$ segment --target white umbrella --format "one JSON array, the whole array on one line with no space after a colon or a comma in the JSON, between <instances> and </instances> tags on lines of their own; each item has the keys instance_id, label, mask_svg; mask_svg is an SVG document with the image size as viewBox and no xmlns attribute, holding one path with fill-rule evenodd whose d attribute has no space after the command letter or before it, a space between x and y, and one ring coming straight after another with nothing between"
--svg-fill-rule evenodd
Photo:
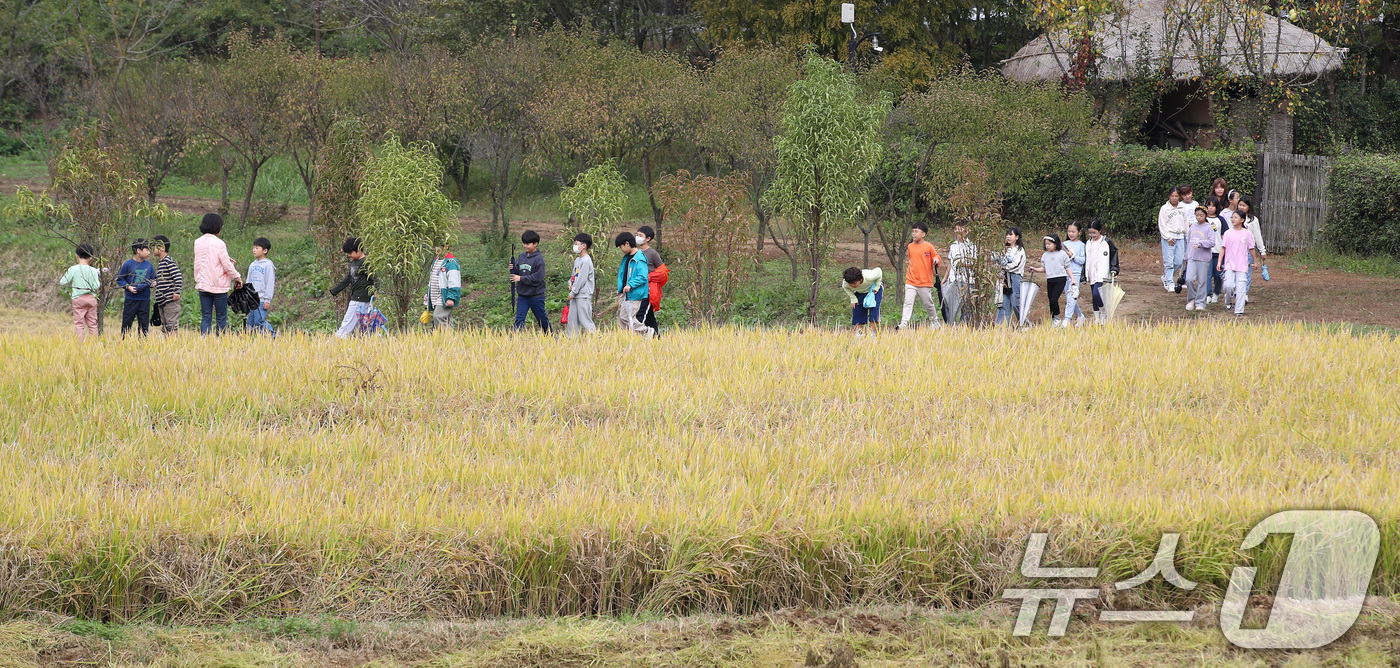
<instances>
[{"instance_id":1,"label":"white umbrella","mask_svg":"<svg viewBox=\"0 0 1400 668\"><path fill-rule=\"evenodd\" d=\"M1103 285L1100 289L1100 295L1104 303L1106 314L1106 320L1111 321L1119 304L1122 300L1125 294L1124 290L1116 284L1116 277Z\"/></svg>"},{"instance_id":2,"label":"white umbrella","mask_svg":"<svg viewBox=\"0 0 1400 668\"><path fill-rule=\"evenodd\" d=\"M1032 280L1028 281L1023 281L1021 288L1019 311L1019 322L1020 326L1027 326L1030 309L1039 290L1039 286Z\"/></svg>"}]
</instances>

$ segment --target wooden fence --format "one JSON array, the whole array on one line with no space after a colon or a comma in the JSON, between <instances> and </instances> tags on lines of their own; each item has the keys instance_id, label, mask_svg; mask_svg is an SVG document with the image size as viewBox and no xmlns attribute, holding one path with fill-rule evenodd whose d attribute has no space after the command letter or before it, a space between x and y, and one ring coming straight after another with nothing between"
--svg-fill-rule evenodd
<instances>
[{"instance_id":1,"label":"wooden fence","mask_svg":"<svg viewBox=\"0 0 1400 668\"><path fill-rule=\"evenodd\" d=\"M1261 221L1265 246L1271 251L1292 251L1303 250L1312 244L1327 215L1327 199L1332 160L1327 157L1264 152L1257 155L1257 188L1255 202L1258 215Z\"/></svg>"}]
</instances>

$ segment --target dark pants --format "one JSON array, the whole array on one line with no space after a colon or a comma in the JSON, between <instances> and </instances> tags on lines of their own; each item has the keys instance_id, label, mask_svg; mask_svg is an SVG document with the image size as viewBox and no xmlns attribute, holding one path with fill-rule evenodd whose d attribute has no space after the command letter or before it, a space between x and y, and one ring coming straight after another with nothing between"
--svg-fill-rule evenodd
<instances>
[{"instance_id":1,"label":"dark pants","mask_svg":"<svg viewBox=\"0 0 1400 668\"><path fill-rule=\"evenodd\" d=\"M201 319L200 330L201 334L209 334L211 326L211 316L216 316L217 324L215 328L215 334L222 334L227 328L228 320L227 313L228 293L211 293L200 291L199 293L201 308Z\"/></svg>"},{"instance_id":2,"label":"dark pants","mask_svg":"<svg viewBox=\"0 0 1400 668\"><path fill-rule=\"evenodd\" d=\"M144 336L148 335L150 316L151 300L135 300L125 299L123 303L123 309L121 331L123 337L135 321L138 325L140 335Z\"/></svg>"},{"instance_id":3,"label":"dark pants","mask_svg":"<svg viewBox=\"0 0 1400 668\"><path fill-rule=\"evenodd\" d=\"M1101 295L1100 290L1103 286L1103 282L1093 283L1091 287L1092 295L1092 302L1093 310L1096 311L1103 309L1105 305Z\"/></svg>"},{"instance_id":4,"label":"dark pants","mask_svg":"<svg viewBox=\"0 0 1400 668\"><path fill-rule=\"evenodd\" d=\"M545 310L545 300L544 296L534 297L517 296L517 312L514 327L518 330L524 328L527 312L533 313L536 320L543 332L549 333L550 329L549 319Z\"/></svg>"},{"instance_id":5,"label":"dark pants","mask_svg":"<svg viewBox=\"0 0 1400 668\"><path fill-rule=\"evenodd\" d=\"M1223 271L1218 268L1219 254L1213 252L1210 266L1211 280L1209 284L1208 295L1220 295L1223 291Z\"/></svg>"},{"instance_id":6,"label":"dark pants","mask_svg":"<svg viewBox=\"0 0 1400 668\"><path fill-rule=\"evenodd\" d=\"M1059 301L1063 295L1065 290L1068 277L1047 278L1047 290L1052 318L1059 318L1061 312Z\"/></svg>"},{"instance_id":7,"label":"dark pants","mask_svg":"<svg viewBox=\"0 0 1400 668\"><path fill-rule=\"evenodd\" d=\"M659 338L660 334L659 326L655 315L655 311L651 306L650 299L646 299L644 304L645 316L642 321L644 325L652 328L655 333L654 336Z\"/></svg>"}]
</instances>

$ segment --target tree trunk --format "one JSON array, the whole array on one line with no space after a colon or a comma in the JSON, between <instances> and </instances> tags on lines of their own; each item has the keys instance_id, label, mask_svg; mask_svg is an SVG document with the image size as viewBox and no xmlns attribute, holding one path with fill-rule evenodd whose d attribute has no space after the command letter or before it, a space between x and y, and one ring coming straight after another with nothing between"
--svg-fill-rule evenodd
<instances>
[{"instance_id":1,"label":"tree trunk","mask_svg":"<svg viewBox=\"0 0 1400 668\"><path fill-rule=\"evenodd\" d=\"M647 190L649 202L652 209L655 229L656 234L654 238L658 245L661 243L661 231L663 219L663 211L657 204L654 193L650 154L649 152L643 155L643 173L645 186Z\"/></svg>"},{"instance_id":2,"label":"tree trunk","mask_svg":"<svg viewBox=\"0 0 1400 668\"><path fill-rule=\"evenodd\" d=\"M248 180L246 184L240 219L240 229L246 228L250 211L252 199L259 170L268 158L264 158L260 160L247 160L249 169Z\"/></svg>"}]
</instances>

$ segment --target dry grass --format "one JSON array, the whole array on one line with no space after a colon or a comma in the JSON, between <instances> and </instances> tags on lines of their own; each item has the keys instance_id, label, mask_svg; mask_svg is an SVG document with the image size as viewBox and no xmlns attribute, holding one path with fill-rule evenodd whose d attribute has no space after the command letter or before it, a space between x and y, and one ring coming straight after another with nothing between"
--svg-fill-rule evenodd
<instances>
[{"instance_id":1,"label":"dry grass","mask_svg":"<svg viewBox=\"0 0 1400 668\"><path fill-rule=\"evenodd\" d=\"M328 618L263 619L216 627L110 626L57 618L0 623L0 667L23 668L82 665L196 667L412 665L448 668L527 666L709 666L720 668L746 666L1038 666L1391 666L1400 655L1400 616L1393 601L1377 601L1345 638L1317 652L1254 652L1231 647L1211 623L1112 625L1076 619L1065 638L1014 638L1007 632L1015 613L1010 605L960 612L906 606L821 612L786 610L749 616L697 616L659 619L561 618L542 620L490 620L471 622L350 623Z\"/></svg>"},{"instance_id":2,"label":"dry grass","mask_svg":"<svg viewBox=\"0 0 1400 668\"><path fill-rule=\"evenodd\" d=\"M1189 325L1088 331L937 332L859 340L835 333L724 330L681 332L651 343L616 335L583 342L477 333L346 342L303 336L78 343L66 337L0 336L11 373L0 379L0 615L46 611L100 619L192 621L321 612L362 619L703 611L747 613L793 605L825 607L891 602L967 605L995 598L1012 575L1029 529L1052 529L1052 552L1122 580L1149 562L1161 530L1184 532L1178 563L1187 576L1205 583L1185 603L1219 594L1247 527L1273 511L1298 507L1347 507L1372 513L1385 532L1373 593L1400 591L1397 510L1400 347L1386 338L1346 336L1286 325ZM1267 574L1277 553L1259 559Z\"/></svg>"}]
</instances>

